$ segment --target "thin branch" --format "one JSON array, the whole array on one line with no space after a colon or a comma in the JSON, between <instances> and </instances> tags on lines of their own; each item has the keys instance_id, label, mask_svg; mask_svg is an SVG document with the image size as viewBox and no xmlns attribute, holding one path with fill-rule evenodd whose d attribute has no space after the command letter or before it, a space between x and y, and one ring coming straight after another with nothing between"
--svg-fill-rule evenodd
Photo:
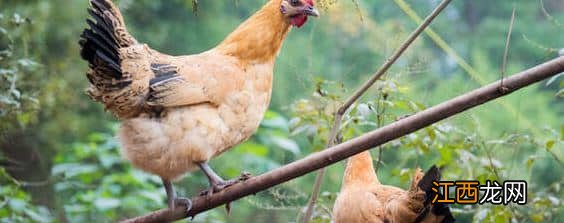
<instances>
[{"instance_id":1,"label":"thin branch","mask_svg":"<svg viewBox=\"0 0 564 223\"><path fill-rule=\"evenodd\" d=\"M562 24L556 19L547 11L543 0L539 0L541 1L539 2L541 10L546 18L556 26L559 28L564 28L564 24Z\"/></svg>"},{"instance_id":2,"label":"thin branch","mask_svg":"<svg viewBox=\"0 0 564 223\"><path fill-rule=\"evenodd\" d=\"M504 90L503 85L503 80L505 76L506 72L507 63L511 37L514 23L515 19L515 14L516 10L514 5L513 9L509 26L509 28L506 40L505 48L504 52L502 65L501 70L501 78L500 89L503 90Z\"/></svg>"},{"instance_id":3,"label":"thin branch","mask_svg":"<svg viewBox=\"0 0 564 223\"><path fill-rule=\"evenodd\" d=\"M372 131L344 143L310 155L304 158L232 186L218 193L208 196L192 197L193 207L188 213L182 207L173 211L166 209L159 210L140 217L121 221L125 223L136 223L169 222L192 216L222 205L259 192L335 163L362 152L389 142L467 110L485 103L547 78L555 75L564 71L564 56L563 56L514 75L505 79L504 84L508 91L503 93L498 90L500 80L452 99L397 121L379 129Z\"/></svg>"},{"instance_id":4,"label":"thin branch","mask_svg":"<svg viewBox=\"0 0 564 223\"><path fill-rule=\"evenodd\" d=\"M488 150L486 144L483 140L480 144L479 148L480 148L485 152L488 159L489 164L491 167L491 169L498 181L504 181L499 173L497 168L493 160L491 152L489 149ZM491 146L494 147L491 149L495 149L496 145ZM501 78L500 83L504 81Z\"/></svg>"},{"instance_id":5,"label":"thin branch","mask_svg":"<svg viewBox=\"0 0 564 223\"><path fill-rule=\"evenodd\" d=\"M563 163L557 155L557 154L552 151L549 151L549 152L552 156L554 160L558 162L561 166L564 166L564 165Z\"/></svg>"},{"instance_id":6,"label":"thin branch","mask_svg":"<svg viewBox=\"0 0 564 223\"><path fill-rule=\"evenodd\" d=\"M317 201L318 197L320 193L321 185L325 176L326 168L322 168L317 173L312 192L310 199L307 206L306 211L300 222L305 223L309 222L313 213L313 210ZM329 148L335 145L341 124L342 120L343 114L336 112L335 115L334 125L333 126L325 148Z\"/></svg>"},{"instance_id":7,"label":"thin branch","mask_svg":"<svg viewBox=\"0 0 564 223\"><path fill-rule=\"evenodd\" d=\"M340 107L335 115L335 121L332 129L332 133L328 140L327 147L328 148L332 146L338 133L338 129L340 128L342 117L347 111L368 89L372 87L375 82L381 78L409 47L417 38L431 23L452 0L443 0L419 26L412 32L408 38L385 62L372 76L369 80L362 85L351 97L346 100L344 104ZM320 192L320 190L325 173L325 168L322 168L317 174L310 199L306 207L306 211L300 223L308 223L312 216L314 207Z\"/></svg>"},{"instance_id":8,"label":"thin branch","mask_svg":"<svg viewBox=\"0 0 564 223\"><path fill-rule=\"evenodd\" d=\"M364 21L364 17L359 3L357 0L352 0L353 4L355 5L355 9L356 9L358 14L359 14L360 21Z\"/></svg>"},{"instance_id":9,"label":"thin branch","mask_svg":"<svg viewBox=\"0 0 564 223\"><path fill-rule=\"evenodd\" d=\"M198 0L192 0L192 9L194 14L197 15L198 15L199 5Z\"/></svg>"},{"instance_id":10,"label":"thin branch","mask_svg":"<svg viewBox=\"0 0 564 223\"><path fill-rule=\"evenodd\" d=\"M386 94L379 94L381 95L378 101L377 114L377 128L379 128L383 126L386 109L386 103L383 102L387 100L388 95ZM382 162L383 149L382 145L377 148L378 152L378 156L376 164L374 169L377 174ZM381 109L379 108L382 107Z\"/></svg>"}]
</instances>

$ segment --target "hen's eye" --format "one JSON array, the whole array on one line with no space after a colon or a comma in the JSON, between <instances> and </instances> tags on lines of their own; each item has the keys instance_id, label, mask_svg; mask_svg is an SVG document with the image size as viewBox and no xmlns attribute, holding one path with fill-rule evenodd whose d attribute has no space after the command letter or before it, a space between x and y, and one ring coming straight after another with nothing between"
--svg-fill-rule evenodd
<instances>
[{"instance_id":1,"label":"hen's eye","mask_svg":"<svg viewBox=\"0 0 564 223\"><path fill-rule=\"evenodd\" d=\"M293 6L297 6L299 4L299 0L291 0L290 2Z\"/></svg>"}]
</instances>

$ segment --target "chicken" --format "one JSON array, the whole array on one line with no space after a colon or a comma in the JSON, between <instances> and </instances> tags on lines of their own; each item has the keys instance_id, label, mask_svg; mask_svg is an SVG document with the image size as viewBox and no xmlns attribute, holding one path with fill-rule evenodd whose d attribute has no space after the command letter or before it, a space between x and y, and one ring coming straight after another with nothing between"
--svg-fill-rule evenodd
<instances>
[{"instance_id":1,"label":"chicken","mask_svg":"<svg viewBox=\"0 0 564 223\"><path fill-rule=\"evenodd\" d=\"M454 222L454 219L447 204L430 204L433 198L432 185L433 181L439 181L440 177L440 172L434 165L424 176L420 169L416 169L411 186L407 191L393 186L383 185L379 181L374 169L370 152L366 151L348 159L344 176L341 191L335 202L333 210L334 223L447 223Z\"/></svg>"},{"instance_id":2,"label":"chicken","mask_svg":"<svg viewBox=\"0 0 564 223\"><path fill-rule=\"evenodd\" d=\"M271 0L256 13L243 23L216 47L198 54L185 56L171 56L155 51L145 44L139 43L127 30L119 9L109 0L90 0L89 14L93 18L87 20L89 28L85 29L79 42L82 58L90 63L87 77L91 85L86 93L94 100L101 103L121 121L118 136L124 157L136 167L161 177L167 194L168 205L172 210L179 204L190 207L189 199L177 197L171 182L178 179L184 174L199 168L208 178L210 185L208 193L217 192L237 182L237 180L225 181L207 165L209 160L249 138L257 129L269 104L271 96L274 63L284 40L292 26L302 27L310 16L319 16L312 0Z\"/></svg>"}]
</instances>

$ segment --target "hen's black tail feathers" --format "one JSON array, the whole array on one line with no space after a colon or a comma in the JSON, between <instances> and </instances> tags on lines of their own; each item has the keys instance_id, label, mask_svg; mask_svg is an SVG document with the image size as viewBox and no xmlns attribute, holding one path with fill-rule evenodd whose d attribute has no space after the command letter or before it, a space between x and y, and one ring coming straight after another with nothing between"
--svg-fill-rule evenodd
<instances>
[{"instance_id":1,"label":"hen's black tail feathers","mask_svg":"<svg viewBox=\"0 0 564 223\"><path fill-rule=\"evenodd\" d=\"M121 62L119 54L119 48L128 47L137 43L126 31L121 14L115 6L108 0L90 0L90 7L88 11L93 20L87 19L86 21L90 28L85 29L82 34L79 43L81 47L81 55L83 59L88 61L90 67L93 71L88 73L88 77L91 83L97 87L102 88L121 88L125 83L120 83L115 81L122 79L122 71L120 67ZM107 86L113 81L114 86Z\"/></svg>"},{"instance_id":2,"label":"hen's black tail feathers","mask_svg":"<svg viewBox=\"0 0 564 223\"><path fill-rule=\"evenodd\" d=\"M425 174L421 180L419 181L418 186L421 190L425 191L425 200L424 204L425 208L419 215L416 219L414 223L418 223L422 222L430 214L438 216L445 216L441 223L449 223L456 222L451 212L448 204L443 203L439 203L431 204L437 192L439 197L443 196L440 191L435 192L433 189L434 185L433 182L438 182L441 177L440 170L436 166L432 166Z\"/></svg>"}]
</instances>

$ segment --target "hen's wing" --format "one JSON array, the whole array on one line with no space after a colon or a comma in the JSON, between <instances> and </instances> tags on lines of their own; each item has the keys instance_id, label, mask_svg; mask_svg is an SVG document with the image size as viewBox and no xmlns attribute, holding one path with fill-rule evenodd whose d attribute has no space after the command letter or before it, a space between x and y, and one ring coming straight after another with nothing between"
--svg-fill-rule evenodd
<instances>
[{"instance_id":1,"label":"hen's wing","mask_svg":"<svg viewBox=\"0 0 564 223\"><path fill-rule=\"evenodd\" d=\"M151 106L171 107L192 105L212 102L207 95L204 87L200 85L187 81L183 76L179 75L177 67L170 64L151 64L151 68L156 76L150 80L149 87L150 88L146 103Z\"/></svg>"}]
</instances>

